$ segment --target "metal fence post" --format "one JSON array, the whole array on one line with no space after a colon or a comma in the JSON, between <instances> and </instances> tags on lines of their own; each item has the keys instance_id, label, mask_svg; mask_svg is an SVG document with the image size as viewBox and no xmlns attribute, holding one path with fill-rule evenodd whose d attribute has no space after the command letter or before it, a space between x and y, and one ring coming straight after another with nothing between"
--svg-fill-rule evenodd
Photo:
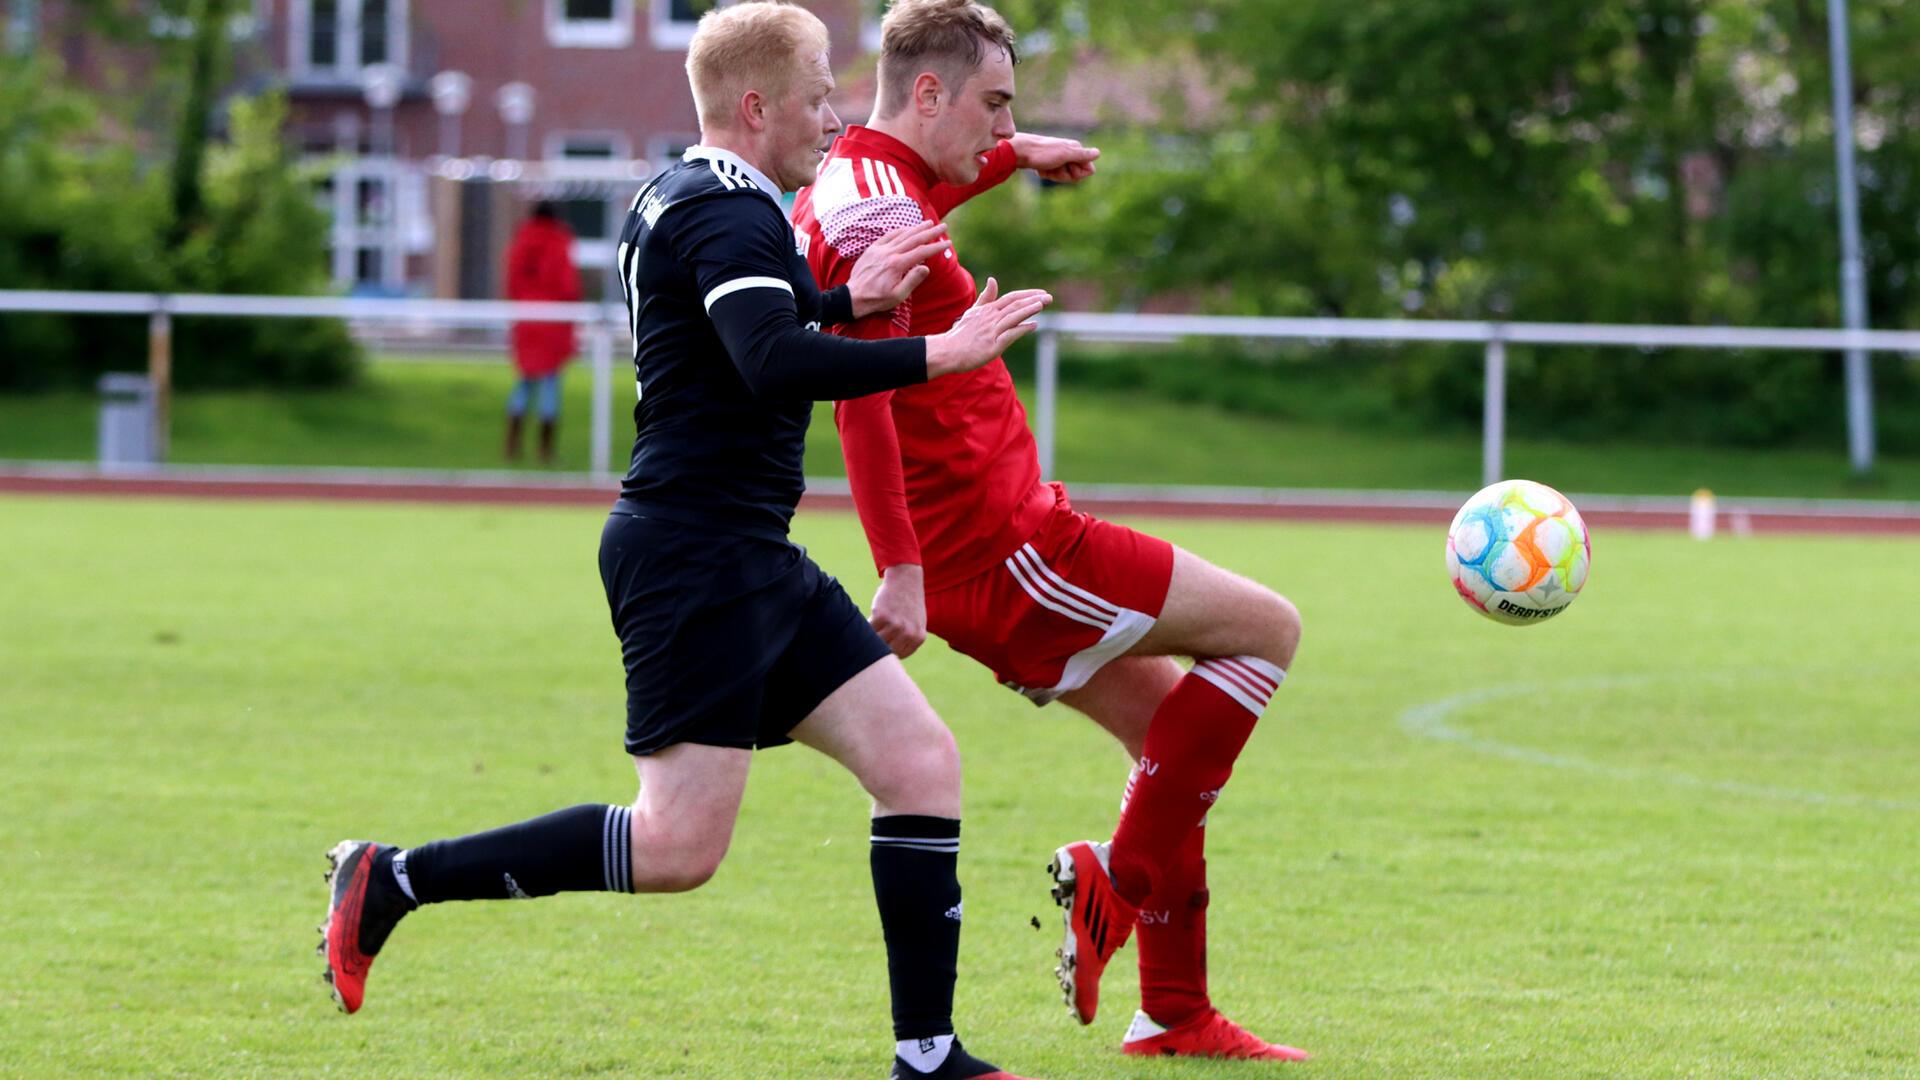
<instances>
[{"instance_id":1,"label":"metal fence post","mask_svg":"<svg viewBox=\"0 0 1920 1080\"><path fill-rule=\"evenodd\" d=\"M609 472L610 458L609 444L612 430L612 395L611 391L612 333L606 321L595 321L588 328L592 371L592 442L590 458L590 470L596 478Z\"/></svg>"},{"instance_id":2,"label":"metal fence post","mask_svg":"<svg viewBox=\"0 0 1920 1080\"><path fill-rule=\"evenodd\" d=\"M1490 485L1503 478L1504 465L1503 460L1505 430L1506 348L1504 340L1496 336L1487 340L1485 354L1485 374L1483 408L1483 447L1482 486Z\"/></svg>"},{"instance_id":3,"label":"metal fence post","mask_svg":"<svg viewBox=\"0 0 1920 1080\"><path fill-rule=\"evenodd\" d=\"M1855 135L1852 104L1853 88L1850 55L1850 28L1846 0L1828 0L1828 13L1838 211L1842 245L1841 283L1844 323L1849 331L1867 328L1867 283L1861 241L1855 159ZM1852 346L1845 351L1844 368L1849 454L1854 473L1867 473L1872 469L1875 453L1871 369L1866 351Z\"/></svg>"},{"instance_id":4,"label":"metal fence post","mask_svg":"<svg viewBox=\"0 0 1920 1080\"><path fill-rule=\"evenodd\" d=\"M172 342L171 316L162 297L161 305L149 315L148 375L153 388L155 413L153 459L157 463L163 463L167 460L170 437Z\"/></svg>"},{"instance_id":5,"label":"metal fence post","mask_svg":"<svg viewBox=\"0 0 1920 1080\"><path fill-rule=\"evenodd\" d=\"M1058 388L1058 332L1044 327L1039 332L1037 347L1037 386L1035 432L1041 475L1043 479L1055 479L1055 443Z\"/></svg>"}]
</instances>

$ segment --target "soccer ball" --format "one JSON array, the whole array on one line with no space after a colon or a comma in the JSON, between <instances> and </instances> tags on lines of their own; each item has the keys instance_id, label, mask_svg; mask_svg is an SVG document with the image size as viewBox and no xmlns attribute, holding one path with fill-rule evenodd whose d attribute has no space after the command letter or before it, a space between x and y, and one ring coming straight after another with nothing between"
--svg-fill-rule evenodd
<instances>
[{"instance_id":1,"label":"soccer ball","mask_svg":"<svg viewBox=\"0 0 1920 1080\"><path fill-rule=\"evenodd\" d=\"M1545 621L1565 610L1586 585L1591 559L1591 540L1581 516L1568 499L1552 488L1527 480L1505 480L1486 487L1470 498L1454 517L1447 536L1446 565L1454 587L1465 602L1486 617L1512 626Z\"/></svg>"}]
</instances>

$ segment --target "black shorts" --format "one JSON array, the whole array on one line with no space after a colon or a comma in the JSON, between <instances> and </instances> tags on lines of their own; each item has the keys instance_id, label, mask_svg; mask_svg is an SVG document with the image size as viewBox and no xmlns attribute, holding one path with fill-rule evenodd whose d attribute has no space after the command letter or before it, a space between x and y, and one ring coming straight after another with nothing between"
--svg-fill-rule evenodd
<instances>
[{"instance_id":1,"label":"black shorts","mask_svg":"<svg viewBox=\"0 0 1920 1080\"><path fill-rule=\"evenodd\" d=\"M835 690L890 652L839 584L792 543L704 529L618 512L608 516L598 557L613 624L621 642L628 694L626 748L630 754L647 755L678 743L754 749L788 744L790 732Z\"/></svg>"}]
</instances>

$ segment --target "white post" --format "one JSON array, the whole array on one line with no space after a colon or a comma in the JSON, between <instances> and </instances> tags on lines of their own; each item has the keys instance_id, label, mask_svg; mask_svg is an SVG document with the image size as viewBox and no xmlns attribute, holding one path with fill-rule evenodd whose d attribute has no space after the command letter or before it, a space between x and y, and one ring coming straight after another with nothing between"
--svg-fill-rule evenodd
<instances>
[{"instance_id":1,"label":"white post","mask_svg":"<svg viewBox=\"0 0 1920 1080\"><path fill-rule=\"evenodd\" d=\"M1487 341L1485 356L1485 377L1483 407L1483 453L1482 486L1490 485L1503 478L1503 456L1505 428L1506 348L1503 340L1497 337Z\"/></svg>"},{"instance_id":2,"label":"white post","mask_svg":"<svg viewBox=\"0 0 1920 1080\"><path fill-rule=\"evenodd\" d=\"M607 322L597 321L589 325L588 332L592 372L592 407L590 469L595 478L608 474L610 463L609 443L612 431L612 395L611 390L612 334Z\"/></svg>"},{"instance_id":3,"label":"white post","mask_svg":"<svg viewBox=\"0 0 1920 1080\"><path fill-rule=\"evenodd\" d=\"M1058 387L1058 332L1043 328L1039 333L1037 348L1037 386L1035 432L1041 475L1043 479L1055 479L1055 442Z\"/></svg>"},{"instance_id":4,"label":"white post","mask_svg":"<svg viewBox=\"0 0 1920 1080\"><path fill-rule=\"evenodd\" d=\"M152 460L162 464L167 460L170 447L170 431L173 375L172 321L170 312L162 305L149 315L148 375L154 397L154 418Z\"/></svg>"}]
</instances>

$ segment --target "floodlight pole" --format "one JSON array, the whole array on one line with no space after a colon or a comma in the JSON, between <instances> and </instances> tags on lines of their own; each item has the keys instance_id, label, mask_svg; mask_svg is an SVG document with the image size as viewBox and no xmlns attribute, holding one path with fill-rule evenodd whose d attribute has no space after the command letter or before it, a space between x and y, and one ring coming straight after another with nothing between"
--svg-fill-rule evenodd
<instances>
[{"instance_id":1,"label":"floodlight pole","mask_svg":"<svg viewBox=\"0 0 1920 1080\"><path fill-rule=\"evenodd\" d=\"M1832 78L1833 118L1842 252L1841 281L1844 320L1847 330L1866 330L1868 321L1858 204L1848 22L1846 0L1828 0ZM1845 376L1850 456L1853 470L1860 474L1871 470L1875 451L1870 369L1866 352L1855 347L1845 352Z\"/></svg>"}]
</instances>

